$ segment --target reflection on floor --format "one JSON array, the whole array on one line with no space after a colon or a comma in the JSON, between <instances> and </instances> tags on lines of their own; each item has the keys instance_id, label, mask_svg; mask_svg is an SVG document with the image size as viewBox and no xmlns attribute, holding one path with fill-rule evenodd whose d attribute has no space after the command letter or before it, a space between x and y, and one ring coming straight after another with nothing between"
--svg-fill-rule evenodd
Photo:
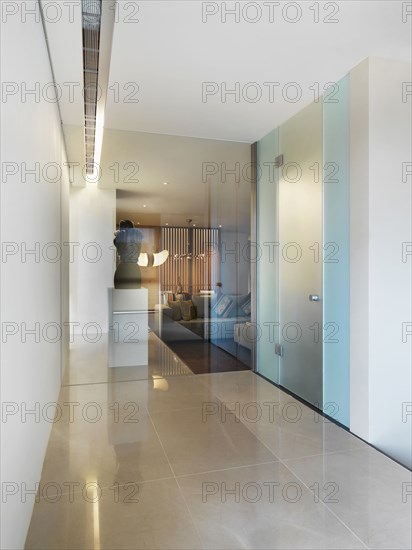
<instances>
[{"instance_id":1,"label":"reflection on floor","mask_svg":"<svg viewBox=\"0 0 412 550\"><path fill-rule=\"evenodd\" d=\"M223 372L249 370L249 367L244 364L231 354L209 342L202 340L200 341L183 341L169 342L168 345L173 352L187 365L194 374L203 374L215 372Z\"/></svg>"},{"instance_id":2,"label":"reflection on floor","mask_svg":"<svg viewBox=\"0 0 412 550\"><path fill-rule=\"evenodd\" d=\"M84 340L80 335L74 337L74 342L71 346L69 364L67 369L62 378L62 385L89 384L126 381L130 381L167 376L194 374L153 332L150 332L148 344L149 348L149 363L147 368L137 367L108 368L108 339L107 334L103 334L98 341L92 343Z\"/></svg>"},{"instance_id":3,"label":"reflection on floor","mask_svg":"<svg viewBox=\"0 0 412 550\"><path fill-rule=\"evenodd\" d=\"M117 369L107 372L104 347L74 348L68 381L79 385L62 387L60 397L62 415L53 425L39 490L26 543L26 549L93 549L276 548L283 549L354 548L405 549L411 547L411 473L337 426L324 419L251 371L193 375L181 363L173 370L174 357L153 334L150 339L148 380L138 380L138 371Z\"/></svg>"},{"instance_id":4,"label":"reflection on floor","mask_svg":"<svg viewBox=\"0 0 412 550\"><path fill-rule=\"evenodd\" d=\"M234 342L233 336L223 339L212 338L212 341L206 338L202 330L194 330L197 325L193 325L191 329L176 322L167 316L160 316L156 313L149 313L149 323L152 331L161 338L176 355L196 374L203 374L215 372L223 372L245 370L252 368L251 357L251 350Z\"/></svg>"}]
</instances>

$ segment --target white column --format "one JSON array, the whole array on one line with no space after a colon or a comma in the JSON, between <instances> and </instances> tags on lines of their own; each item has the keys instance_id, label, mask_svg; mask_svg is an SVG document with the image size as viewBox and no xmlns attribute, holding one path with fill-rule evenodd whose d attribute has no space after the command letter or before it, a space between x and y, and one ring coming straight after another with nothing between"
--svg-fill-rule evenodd
<instances>
[{"instance_id":1,"label":"white column","mask_svg":"<svg viewBox=\"0 0 412 550\"><path fill-rule=\"evenodd\" d=\"M412 97L402 98L403 83L410 82L411 64L372 58L365 61L351 72L351 341L351 430L400 461L411 466L412 415L404 415L412 401L411 356L412 335L405 334L405 324L412 322L411 303L412 255L402 257L403 244L412 241L411 229L412 177L402 179L403 164L411 162L411 113Z\"/></svg>"},{"instance_id":2,"label":"white column","mask_svg":"<svg viewBox=\"0 0 412 550\"><path fill-rule=\"evenodd\" d=\"M107 288L113 287L113 279L115 268L115 252L113 242L115 226L116 206L116 190L100 189L96 186L88 185L83 188L71 188L70 199L70 239L72 256L70 266L70 319L73 324L74 333L80 334L84 331L108 333L108 326Z\"/></svg>"}]
</instances>

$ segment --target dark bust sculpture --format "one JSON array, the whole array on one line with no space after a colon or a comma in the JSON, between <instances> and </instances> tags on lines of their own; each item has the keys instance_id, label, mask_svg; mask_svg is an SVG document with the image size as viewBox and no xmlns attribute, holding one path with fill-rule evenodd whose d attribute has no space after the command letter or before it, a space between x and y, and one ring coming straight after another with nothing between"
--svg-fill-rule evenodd
<instances>
[{"instance_id":1,"label":"dark bust sculpture","mask_svg":"<svg viewBox=\"0 0 412 550\"><path fill-rule=\"evenodd\" d=\"M116 232L114 241L120 260L114 276L114 287L117 289L129 289L140 288L141 284L141 278L140 269L137 263L140 255L142 239L143 237L141 231L135 228L133 222L129 220L122 220L119 225L120 229Z\"/></svg>"}]
</instances>

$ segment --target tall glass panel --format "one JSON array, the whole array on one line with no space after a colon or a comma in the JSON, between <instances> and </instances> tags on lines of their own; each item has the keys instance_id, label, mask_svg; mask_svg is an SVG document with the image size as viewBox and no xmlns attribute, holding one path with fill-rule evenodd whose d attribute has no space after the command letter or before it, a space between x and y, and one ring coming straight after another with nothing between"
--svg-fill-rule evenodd
<instances>
[{"instance_id":1,"label":"tall glass panel","mask_svg":"<svg viewBox=\"0 0 412 550\"><path fill-rule=\"evenodd\" d=\"M324 390L324 411L345 425L349 426L349 308L350 299L349 292L350 287L349 258L349 76L346 76L325 93L323 102L324 154L324 225L323 229L324 247L324 261L323 265L324 291L323 313L324 317L324 335L323 350L324 372L323 386Z\"/></svg>"},{"instance_id":2,"label":"tall glass panel","mask_svg":"<svg viewBox=\"0 0 412 550\"><path fill-rule=\"evenodd\" d=\"M275 166L275 159L278 154L278 130L275 129L257 143L257 194L256 198L257 210L257 248L260 255L256 270L257 282L257 337L256 347L258 372L275 383L279 383L279 356L275 354L275 345L279 340L279 299L278 226L278 170Z\"/></svg>"},{"instance_id":3,"label":"tall glass panel","mask_svg":"<svg viewBox=\"0 0 412 550\"><path fill-rule=\"evenodd\" d=\"M322 102L311 104L290 119L279 128L279 153L283 155L283 162L279 176L279 286L280 322L280 340L282 357L280 363L280 384L316 406L322 407L322 205Z\"/></svg>"},{"instance_id":4,"label":"tall glass panel","mask_svg":"<svg viewBox=\"0 0 412 550\"><path fill-rule=\"evenodd\" d=\"M240 153L235 161L228 159L220 163L219 172L209 178L210 182L205 185L208 195L210 219L215 221L214 226L219 228L219 246L217 251L219 255L219 287L212 286L213 293L211 297L210 320L208 327L208 338L215 348L219 350L219 367L214 368L214 373L224 369L237 370L252 368L252 351L254 331L250 329L251 321L251 262L254 256L254 250L251 244L251 186L252 180L251 147L246 145L240 148Z\"/></svg>"}]
</instances>

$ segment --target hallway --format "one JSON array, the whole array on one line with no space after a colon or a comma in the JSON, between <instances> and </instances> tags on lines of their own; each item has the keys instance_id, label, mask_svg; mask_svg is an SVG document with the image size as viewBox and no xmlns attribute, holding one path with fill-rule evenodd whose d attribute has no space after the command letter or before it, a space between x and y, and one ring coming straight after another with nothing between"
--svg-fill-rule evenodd
<instances>
[{"instance_id":1,"label":"hallway","mask_svg":"<svg viewBox=\"0 0 412 550\"><path fill-rule=\"evenodd\" d=\"M411 473L407 470L332 423L250 371L193 375L152 332L149 341L149 368L144 379L139 379L138 369L106 369L104 344L90 345L87 356L84 347L73 346L68 376L59 396L61 416L54 424L45 459L39 491L26 543L26 549L249 548L411 548ZM89 370L86 378L84 367L87 362Z\"/></svg>"}]
</instances>

